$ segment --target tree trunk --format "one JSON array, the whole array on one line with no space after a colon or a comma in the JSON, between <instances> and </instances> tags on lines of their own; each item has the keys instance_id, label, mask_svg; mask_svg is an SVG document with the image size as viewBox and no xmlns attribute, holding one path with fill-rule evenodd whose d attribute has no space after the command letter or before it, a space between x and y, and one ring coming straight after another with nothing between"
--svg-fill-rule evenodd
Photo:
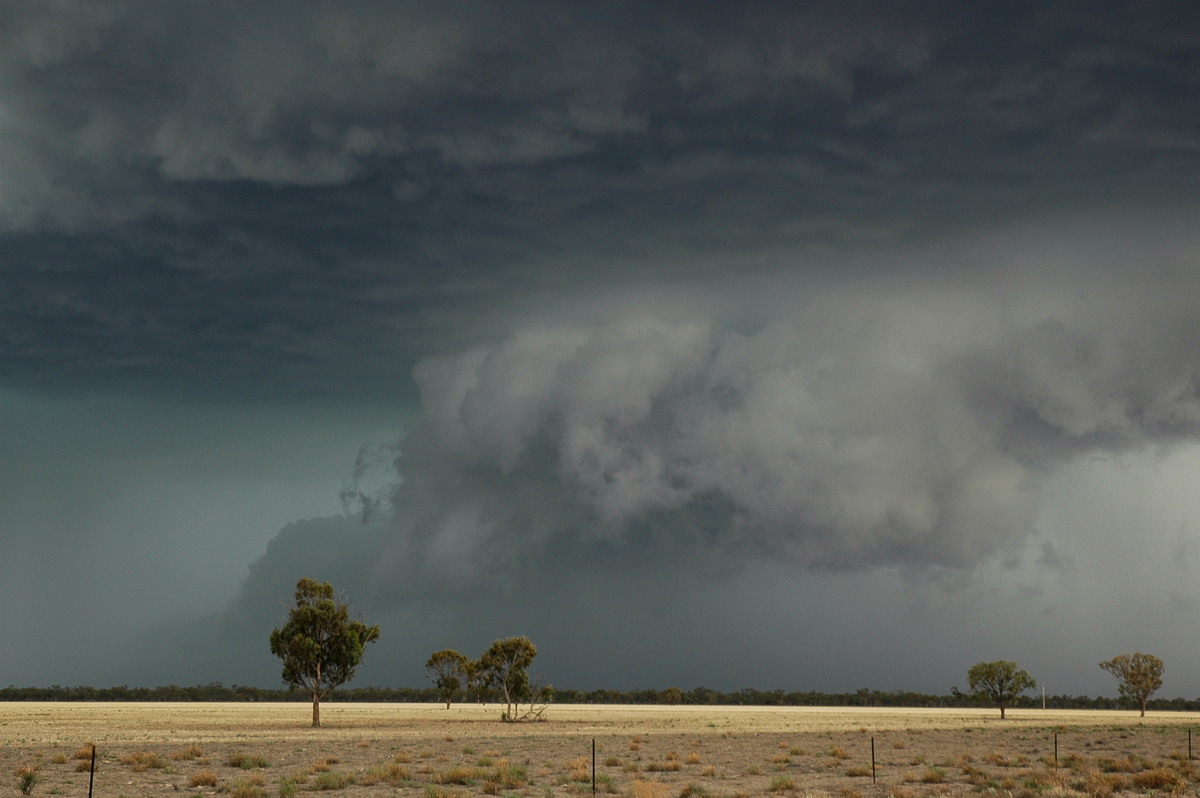
<instances>
[{"instance_id":1,"label":"tree trunk","mask_svg":"<svg viewBox=\"0 0 1200 798\"><path fill-rule=\"evenodd\" d=\"M1005 719L1005 706L1000 704L1001 720Z\"/></svg>"},{"instance_id":2,"label":"tree trunk","mask_svg":"<svg viewBox=\"0 0 1200 798\"><path fill-rule=\"evenodd\" d=\"M313 697L312 727L320 727L320 713L319 709L320 703L320 697L314 690Z\"/></svg>"}]
</instances>

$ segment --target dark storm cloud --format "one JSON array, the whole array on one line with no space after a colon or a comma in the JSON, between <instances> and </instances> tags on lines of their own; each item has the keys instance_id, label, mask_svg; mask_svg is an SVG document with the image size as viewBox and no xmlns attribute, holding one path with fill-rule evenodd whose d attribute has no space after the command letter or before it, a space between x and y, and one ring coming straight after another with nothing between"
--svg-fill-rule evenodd
<instances>
[{"instance_id":1,"label":"dark storm cloud","mask_svg":"<svg viewBox=\"0 0 1200 798\"><path fill-rule=\"evenodd\" d=\"M1015 4L1002 12L920 5L902 12L887 4L790 8L765 3L701 9L678 4L610 4L599 10L531 3L403 5L64 3L6 3L3 11L0 221L6 273L2 292L5 380L17 384L144 383L192 390L194 363L204 364L209 389L264 390L260 374L284 391L360 390L383 396L406 387L385 365L466 345L475 331L502 335L516 301L537 292L587 292L594 275L690 279L772 263L780 246L798 255L889 243L1083 199L1177 200L1193 181L1198 142L1196 25L1186 4L1079 11L1073 5Z\"/></svg>"},{"instance_id":2,"label":"dark storm cloud","mask_svg":"<svg viewBox=\"0 0 1200 798\"><path fill-rule=\"evenodd\" d=\"M752 635L743 618L759 602L836 603L840 586L865 596L899 568L919 579L885 588L905 595L917 581L996 569L1032 581L1047 569L1086 566L1088 541L1040 531L1047 480L1080 468L1081 457L1168 451L1198 434L1194 210L1200 137L1200 14L1188 3L820 4L517 3L11 2L0 4L0 375L14 415L37 397L128 391L133 414L182 401L262 409L335 407L342 419L416 410L398 450L366 447L341 490L348 515L289 522L255 562L228 613L200 622L214 646L165 678L209 681L231 662L249 662L300 572L331 579L432 647L447 644L406 612L434 618L479 642L513 617L568 640L572 618L592 618L618 646L625 631L594 608L608 606L652 627L705 597L730 609L708 620L726 633ZM703 635L690 619L657 645L662 659ZM34 540L40 516L26 503L3 519ZM164 663L175 646L149 640L146 662ZM246 423L247 446L283 446ZM834 643L843 615L811 635ZM188 421L200 441L220 420Z\"/></svg>"},{"instance_id":3,"label":"dark storm cloud","mask_svg":"<svg viewBox=\"0 0 1200 798\"><path fill-rule=\"evenodd\" d=\"M1157 273L1154 290L1139 292L1123 277L1095 275L1092 296L1082 301L1039 284L1041 312L1024 319L1013 314L1032 305L1022 288L931 289L893 280L886 290L837 288L800 298L780 316L765 295L743 294L739 302L759 302L768 314L756 328L740 329L714 316L631 316L601 323L577 322L525 329L504 340L419 363L415 372L421 400L421 423L401 445L393 520L372 568L380 584L453 591L482 582L505 589L548 567L553 573L600 558L653 557L703 568L759 556L786 560L805 567L851 569L892 564L962 568L1020 549L1031 532L1040 499L1036 484L1048 468L1083 453L1113 453L1200 437L1200 377L1193 346L1200 336L1193 310L1200 298L1189 275Z\"/></svg>"}]
</instances>

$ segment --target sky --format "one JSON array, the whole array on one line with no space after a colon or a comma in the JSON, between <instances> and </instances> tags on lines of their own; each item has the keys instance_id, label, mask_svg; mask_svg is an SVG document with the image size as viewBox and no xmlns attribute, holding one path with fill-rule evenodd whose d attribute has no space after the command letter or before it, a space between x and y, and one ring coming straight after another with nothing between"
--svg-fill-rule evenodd
<instances>
[{"instance_id":1,"label":"sky","mask_svg":"<svg viewBox=\"0 0 1200 798\"><path fill-rule=\"evenodd\" d=\"M363 619L382 626L354 684L423 686L428 653L450 647L475 656L496 638L526 634L539 646L534 678L571 689L911 690L947 694L977 661L1015 659L1051 694L1117 695L1099 661L1140 650L1166 661L1163 696L1200 697L1194 626L1200 614L1200 227L1200 8L1189 2L642 3L5 0L0 18L0 685L282 684L266 642L300 577L331 581Z\"/></svg>"}]
</instances>

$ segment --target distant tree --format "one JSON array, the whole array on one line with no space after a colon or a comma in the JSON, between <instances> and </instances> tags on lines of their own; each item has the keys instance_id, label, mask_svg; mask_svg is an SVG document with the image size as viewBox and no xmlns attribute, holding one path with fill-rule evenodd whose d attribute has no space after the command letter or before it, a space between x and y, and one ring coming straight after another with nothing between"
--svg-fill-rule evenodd
<instances>
[{"instance_id":1,"label":"distant tree","mask_svg":"<svg viewBox=\"0 0 1200 798\"><path fill-rule=\"evenodd\" d=\"M379 637L379 628L350 619L348 605L337 599L330 584L303 577L298 583L286 623L270 634L270 651L283 661L282 679L293 689L304 687L310 695L313 703L312 727L320 727L319 703L335 688L351 679L363 655L365 646Z\"/></svg>"},{"instance_id":2,"label":"distant tree","mask_svg":"<svg viewBox=\"0 0 1200 798\"><path fill-rule=\"evenodd\" d=\"M670 687L663 690L659 697L661 702L670 706L678 705L682 699L682 691L677 687Z\"/></svg>"},{"instance_id":3,"label":"distant tree","mask_svg":"<svg viewBox=\"0 0 1200 798\"><path fill-rule=\"evenodd\" d=\"M478 666L479 674L486 683L495 687L500 691L506 706L504 720L516 720L515 709L520 700L530 696L530 684L527 670L537 653L537 648L526 636L495 640L479 659Z\"/></svg>"},{"instance_id":4,"label":"distant tree","mask_svg":"<svg viewBox=\"0 0 1200 798\"><path fill-rule=\"evenodd\" d=\"M467 657L456 650L447 649L434 652L427 661L426 667L448 709L455 694L464 686L464 682L467 678L469 661Z\"/></svg>"},{"instance_id":5,"label":"distant tree","mask_svg":"<svg viewBox=\"0 0 1200 798\"><path fill-rule=\"evenodd\" d=\"M998 706L1001 714L1001 719L1005 718L1006 707L1023 692L1036 686L1036 681L1027 671L1018 669L1015 662L1007 661L979 662L968 670L969 685L975 696Z\"/></svg>"},{"instance_id":6,"label":"distant tree","mask_svg":"<svg viewBox=\"0 0 1200 798\"><path fill-rule=\"evenodd\" d=\"M1125 654L1117 656L1110 660L1099 663L1099 667L1108 672L1118 679L1120 696L1134 700L1140 711L1140 717L1145 716L1147 702L1152 694L1162 686L1163 661L1155 656L1138 652L1131 655Z\"/></svg>"},{"instance_id":7,"label":"distant tree","mask_svg":"<svg viewBox=\"0 0 1200 798\"><path fill-rule=\"evenodd\" d=\"M485 677L478 659L467 659L463 668L465 690L469 699L473 696L476 702L484 704L484 696L487 686Z\"/></svg>"}]
</instances>

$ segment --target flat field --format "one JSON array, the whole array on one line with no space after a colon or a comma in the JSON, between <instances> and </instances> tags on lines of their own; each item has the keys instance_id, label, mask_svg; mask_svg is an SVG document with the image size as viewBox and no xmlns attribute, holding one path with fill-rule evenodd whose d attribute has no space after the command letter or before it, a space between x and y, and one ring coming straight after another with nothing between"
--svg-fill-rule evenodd
<instances>
[{"instance_id":1,"label":"flat field","mask_svg":"<svg viewBox=\"0 0 1200 798\"><path fill-rule=\"evenodd\" d=\"M594 745L596 794L656 798L765 795L892 796L899 798L969 794L1048 795L1196 794L1200 765L1191 760L1191 729L1200 730L1200 714L1112 712L1017 710L1002 722L996 710L552 705L541 722L501 723L496 705L322 704L322 728L310 728L311 706L306 704L0 703L0 797L21 794L22 774L33 773L31 795L88 795L91 745L97 750L93 795L134 798L172 793L258 798L333 791L345 798L372 796L559 796L592 794Z\"/></svg>"}]
</instances>

